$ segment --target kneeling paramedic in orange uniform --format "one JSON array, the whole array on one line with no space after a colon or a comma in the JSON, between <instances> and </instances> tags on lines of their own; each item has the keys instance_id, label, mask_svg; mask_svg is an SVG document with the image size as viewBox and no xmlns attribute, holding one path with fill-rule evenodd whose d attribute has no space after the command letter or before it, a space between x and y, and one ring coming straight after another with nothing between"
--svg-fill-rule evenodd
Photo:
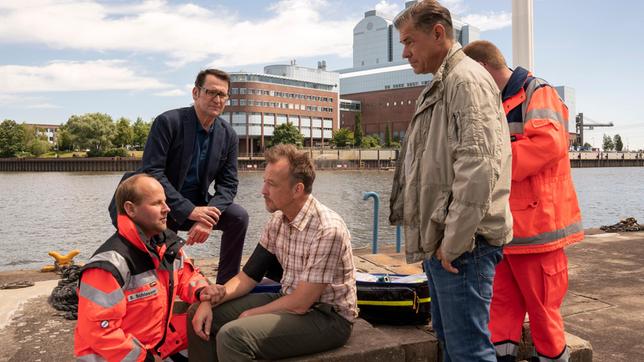
<instances>
[{"instance_id":1,"label":"kneeling paramedic in orange uniform","mask_svg":"<svg viewBox=\"0 0 644 362\"><path fill-rule=\"evenodd\" d=\"M512 178L510 203L513 219L513 241L504 248L504 259L497 265L492 298L489 326L499 361L515 361L522 332L522 325L527 311L529 317L531 333L534 345L533 361L568 361L570 353L565 341L563 320L560 313L560 308L568 286L568 263L563 247L582 240L584 236L576 193L572 180L568 155L569 140L567 127L568 119L568 109L553 87L543 80L535 77L527 70L520 67L510 70L498 48L488 41L475 41L463 48L466 54L483 65L493 77L502 93L502 99L512 139Z\"/></svg>"},{"instance_id":2,"label":"kneeling paramedic in orange uniform","mask_svg":"<svg viewBox=\"0 0 644 362\"><path fill-rule=\"evenodd\" d=\"M82 269L79 288L78 322L75 331L75 355L79 361L159 361L168 358L174 361L188 361L184 351L187 347L186 314L174 314L174 298L178 297L187 303L208 300L222 291L219 287L209 284L206 279L193 265L182 250L184 241L171 231L165 229L169 208L165 202L164 189L156 179L145 174L139 174L124 181L116 191L118 213L117 224L118 231L101 246Z\"/></svg>"}]
</instances>

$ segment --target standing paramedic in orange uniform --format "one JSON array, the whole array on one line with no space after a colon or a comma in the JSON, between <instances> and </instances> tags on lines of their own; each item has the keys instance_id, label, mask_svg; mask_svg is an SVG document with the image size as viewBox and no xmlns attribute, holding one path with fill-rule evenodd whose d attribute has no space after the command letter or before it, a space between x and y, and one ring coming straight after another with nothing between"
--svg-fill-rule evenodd
<instances>
[{"instance_id":1,"label":"standing paramedic in orange uniform","mask_svg":"<svg viewBox=\"0 0 644 362\"><path fill-rule=\"evenodd\" d=\"M118 211L117 232L100 247L82 269L79 288L78 322L75 331L75 355L79 361L160 361L167 358L174 361L187 361L187 357L179 352L187 348L186 313L176 315L174 302L177 297L189 303L208 300L212 297L221 298L222 286L209 285L206 279L192 264L182 250L184 243L174 232L165 229L169 210L162 185L154 178L145 174L137 174L121 183L116 192L116 204Z\"/></svg>"},{"instance_id":2,"label":"standing paramedic in orange uniform","mask_svg":"<svg viewBox=\"0 0 644 362\"><path fill-rule=\"evenodd\" d=\"M502 93L502 99L512 139L512 178L510 204L513 217L513 241L504 248L504 258L496 268L489 326L499 361L515 361L522 334L522 326L526 312L529 316L531 333L535 348L532 361L569 361L569 352L565 341L563 320L560 313L560 308L568 286L568 262L563 247L582 240L584 236L576 193L572 182L568 152L569 141L567 128L568 110L554 88L542 79L536 78L526 69L518 67L514 70L509 69L502 54L496 46L486 41L474 41L463 48L466 54L483 65L493 77Z\"/></svg>"}]
</instances>

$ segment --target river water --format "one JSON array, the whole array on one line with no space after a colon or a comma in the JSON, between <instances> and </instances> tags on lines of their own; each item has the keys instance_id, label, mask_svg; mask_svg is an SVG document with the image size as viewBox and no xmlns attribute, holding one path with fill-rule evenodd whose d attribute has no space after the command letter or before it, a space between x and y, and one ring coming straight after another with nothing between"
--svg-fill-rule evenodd
<instances>
[{"instance_id":1,"label":"river water","mask_svg":"<svg viewBox=\"0 0 644 362\"><path fill-rule=\"evenodd\" d=\"M80 261L85 261L101 243L113 233L107 210L108 203L120 178L122 173L0 173L0 247L3 257L0 261L0 270L9 270L38 268L53 261L46 253L53 250L65 253L73 249L81 249ZM388 203L393 172L387 171L318 171L313 194L322 202L339 213L344 219L350 230L354 247L370 247L372 238L373 200L364 201L362 194L366 191L379 192L381 199L379 218L380 229L379 240L381 244L395 242L395 228L388 225ZM595 227L618 222L621 217L632 216L644 223L644 206L641 183L644 178L644 168L589 168L572 170L581 205L584 227ZM239 193L235 201L249 210L250 224L244 253L250 254L257 242L264 224L270 215L265 211L261 194L262 172L240 173ZM191 256L200 258L217 256L220 233L216 232L205 244L188 247L188 252Z\"/></svg>"}]
</instances>

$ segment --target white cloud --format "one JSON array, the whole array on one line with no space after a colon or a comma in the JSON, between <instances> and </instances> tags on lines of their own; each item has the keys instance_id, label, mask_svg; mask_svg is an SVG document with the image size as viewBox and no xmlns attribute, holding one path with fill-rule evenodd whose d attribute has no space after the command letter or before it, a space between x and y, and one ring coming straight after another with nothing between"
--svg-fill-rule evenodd
<instances>
[{"instance_id":1,"label":"white cloud","mask_svg":"<svg viewBox=\"0 0 644 362\"><path fill-rule=\"evenodd\" d=\"M153 94L157 96L168 97L172 97L185 96L186 94L187 93L183 90L179 89L173 89L169 90L156 93Z\"/></svg>"},{"instance_id":2,"label":"white cloud","mask_svg":"<svg viewBox=\"0 0 644 362\"><path fill-rule=\"evenodd\" d=\"M2 20L0 24L0 43L20 43L43 44L52 48L97 51L124 51L152 53L166 55L165 61L176 66L192 62L201 62L214 59L218 66L223 67L272 62L279 60L328 54L350 56L352 29L356 19L332 20L323 15L331 6L324 0L281 0L268 8L269 14L265 19L245 20L223 8L208 8L192 4L175 5L165 1L147 1L124 5L91 1L76 2L53 0L3 0L0 9Z\"/></svg>"},{"instance_id":3,"label":"white cloud","mask_svg":"<svg viewBox=\"0 0 644 362\"><path fill-rule=\"evenodd\" d=\"M0 65L0 92L9 93L43 92L105 90L141 90L166 88L169 86L155 79L139 75L133 70L128 68L126 62L119 60L98 60L85 62L71 61L53 61L43 66Z\"/></svg>"},{"instance_id":4,"label":"white cloud","mask_svg":"<svg viewBox=\"0 0 644 362\"><path fill-rule=\"evenodd\" d=\"M380 13L387 19L393 20L396 15L401 11L401 9L399 5L394 3L390 3L386 0L382 0L375 5L375 10Z\"/></svg>"},{"instance_id":5,"label":"white cloud","mask_svg":"<svg viewBox=\"0 0 644 362\"><path fill-rule=\"evenodd\" d=\"M45 102L47 103L41 103L28 105L24 108L35 109L61 109L62 107L51 103Z\"/></svg>"},{"instance_id":6,"label":"white cloud","mask_svg":"<svg viewBox=\"0 0 644 362\"><path fill-rule=\"evenodd\" d=\"M511 27L512 16L511 12L506 12L504 11L498 12L476 13L472 12L470 7L466 5L464 0L442 0L441 4L450 10L452 17L467 24L474 25L482 31L494 30Z\"/></svg>"},{"instance_id":7,"label":"white cloud","mask_svg":"<svg viewBox=\"0 0 644 362\"><path fill-rule=\"evenodd\" d=\"M462 17L461 20L469 24L471 24L477 27L482 31L494 30L501 29L507 27L511 27L512 23L512 17L511 13L505 12L497 12L499 13L489 12L491 13L477 14L469 14Z\"/></svg>"},{"instance_id":8,"label":"white cloud","mask_svg":"<svg viewBox=\"0 0 644 362\"><path fill-rule=\"evenodd\" d=\"M464 4L463 0L442 0L441 3L444 6L448 9L449 9L452 16L457 15L459 15L465 13L468 9L468 7Z\"/></svg>"},{"instance_id":9,"label":"white cloud","mask_svg":"<svg viewBox=\"0 0 644 362\"><path fill-rule=\"evenodd\" d=\"M34 96L22 94L14 94L0 93L0 106L7 107L19 107L27 109L58 109L63 108L50 102L48 98L40 96Z\"/></svg>"}]
</instances>

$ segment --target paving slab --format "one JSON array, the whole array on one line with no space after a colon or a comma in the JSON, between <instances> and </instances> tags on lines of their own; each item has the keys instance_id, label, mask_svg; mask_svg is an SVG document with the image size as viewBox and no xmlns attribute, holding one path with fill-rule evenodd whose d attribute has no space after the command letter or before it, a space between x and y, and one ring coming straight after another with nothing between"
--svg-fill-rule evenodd
<instances>
[{"instance_id":1,"label":"paving slab","mask_svg":"<svg viewBox=\"0 0 644 362\"><path fill-rule=\"evenodd\" d=\"M391 335L379 329L375 328L362 319L358 319L355 324L352 334L348 342L344 346L337 349L325 352L281 360L292 362L298 361L307 362L325 362L329 361L348 362L357 362L380 361L384 362L395 361L405 361L405 350L398 339Z\"/></svg>"},{"instance_id":2,"label":"paving slab","mask_svg":"<svg viewBox=\"0 0 644 362\"><path fill-rule=\"evenodd\" d=\"M562 309L566 331L592 343L593 361L644 361L644 231L631 233L610 233L587 235L584 241L566 249L569 259L569 291Z\"/></svg>"},{"instance_id":3,"label":"paving slab","mask_svg":"<svg viewBox=\"0 0 644 362\"><path fill-rule=\"evenodd\" d=\"M406 263L402 254L384 254L380 253L378 254L374 254L362 255L358 257L368 261L376 265L386 269L395 274L415 274L423 272L421 266L420 268L420 263L408 264Z\"/></svg>"},{"instance_id":4,"label":"paving slab","mask_svg":"<svg viewBox=\"0 0 644 362\"><path fill-rule=\"evenodd\" d=\"M58 280L52 280L38 281L34 283L34 286L16 289L4 289L0 290L0 329L4 328L8 323L17 310L19 310L24 303L30 299L45 295L45 296L49 296L54 287L58 284Z\"/></svg>"}]
</instances>

